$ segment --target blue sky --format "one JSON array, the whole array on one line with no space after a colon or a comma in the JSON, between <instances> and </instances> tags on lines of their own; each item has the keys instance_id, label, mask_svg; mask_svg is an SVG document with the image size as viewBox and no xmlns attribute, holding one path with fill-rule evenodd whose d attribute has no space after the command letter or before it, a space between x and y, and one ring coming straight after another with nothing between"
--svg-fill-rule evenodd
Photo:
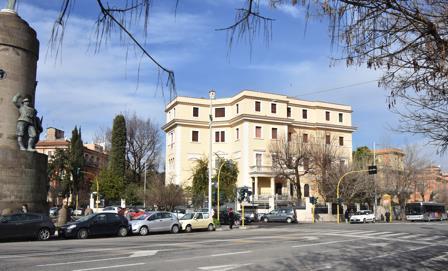
<instances>
[{"instance_id":1,"label":"blue sky","mask_svg":"<svg viewBox=\"0 0 448 271\"><path fill-rule=\"evenodd\" d=\"M275 19L272 28L272 39L267 47L261 35L252 45L252 54L248 42L242 41L235 44L229 54L225 32L214 30L233 24L235 8L241 7L244 1L240 0L181 0L175 15L175 0L154 1L149 26L147 49L165 66L175 72L178 95L207 97L209 89L215 89L218 97L229 97L244 89L249 89L288 95L307 100L317 100L351 105L353 109L353 123L358 129L353 136L353 148L365 145L373 148L373 142L377 143L377 148L384 146L400 147L410 143L425 144L424 139L407 134L394 133L390 128L395 127L398 121L397 116L388 111L386 101L387 91L378 87L375 81L381 73L367 69L363 66L347 68L343 62L330 67L330 57L337 55L331 48L328 33L328 24L324 21L309 21L306 32L303 11L296 7L284 6L274 10L262 4L265 15ZM153 121L162 125L165 120L163 110L168 98L161 95L161 89L157 87L157 73L152 64L130 51L126 59L126 49L120 44L117 35L113 35L99 53L95 53L94 23L98 12L96 1L79 0L75 2L66 31L61 56L55 58L47 49L51 27L62 1L50 0L19 0L19 13L36 31L41 44L37 78L39 82L36 97L36 108L44 118L44 127L52 126L65 130L68 136L75 125L82 127L84 141L90 141L103 128L110 126L115 115L124 112L135 112L143 118L151 117ZM432 149L426 148L427 156L447 170L447 157L437 156ZM135 34L139 39L144 40L141 29L135 29ZM0 0L0 6L5 6L6 0Z\"/></svg>"}]
</instances>

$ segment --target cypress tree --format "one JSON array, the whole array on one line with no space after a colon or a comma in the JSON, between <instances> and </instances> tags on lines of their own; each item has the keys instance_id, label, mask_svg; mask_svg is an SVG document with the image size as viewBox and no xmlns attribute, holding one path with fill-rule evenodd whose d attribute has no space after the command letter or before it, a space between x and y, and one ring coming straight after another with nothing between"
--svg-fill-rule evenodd
<instances>
[{"instance_id":1,"label":"cypress tree","mask_svg":"<svg viewBox=\"0 0 448 271\"><path fill-rule=\"evenodd\" d=\"M126 125L124 116L120 114L116 116L113 123L111 143L111 148L109 164L109 170L113 172L117 177L124 178L125 174L126 164Z\"/></svg>"},{"instance_id":2,"label":"cypress tree","mask_svg":"<svg viewBox=\"0 0 448 271\"><path fill-rule=\"evenodd\" d=\"M73 179L72 187L74 196L78 195L80 183L83 179L83 175L82 171L85 163L84 156L84 148L82 139L81 134L81 128L78 129L75 125L75 127L72 131L72 135L70 143L69 154L70 168Z\"/></svg>"}]
</instances>

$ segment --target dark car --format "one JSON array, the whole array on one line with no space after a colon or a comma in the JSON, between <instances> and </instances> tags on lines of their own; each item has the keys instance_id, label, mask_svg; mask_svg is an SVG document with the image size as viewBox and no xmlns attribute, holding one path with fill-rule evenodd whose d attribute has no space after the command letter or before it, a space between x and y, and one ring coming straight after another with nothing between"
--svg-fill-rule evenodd
<instances>
[{"instance_id":1,"label":"dark car","mask_svg":"<svg viewBox=\"0 0 448 271\"><path fill-rule=\"evenodd\" d=\"M295 214L295 210L292 208L283 208L279 209L276 209L268 213L263 215L263 217L259 220L266 222L286 222L288 223L297 222L297 219Z\"/></svg>"},{"instance_id":2,"label":"dark car","mask_svg":"<svg viewBox=\"0 0 448 271\"><path fill-rule=\"evenodd\" d=\"M224 225L228 225L230 224L229 220L228 213L227 211L221 211L220 214L220 224ZM241 213L237 212L233 212L234 214L234 221L236 225L238 225L242 223L241 220ZM250 218L250 214L246 214L246 212L244 216L245 218L245 224L247 224L252 222L254 221Z\"/></svg>"},{"instance_id":3,"label":"dark car","mask_svg":"<svg viewBox=\"0 0 448 271\"><path fill-rule=\"evenodd\" d=\"M21 214L4 215L0 217L0 239L34 238L42 241L50 239L51 236L54 235L55 227L50 218L46 215L34 213L19 213Z\"/></svg>"},{"instance_id":4,"label":"dark car","mask_svg":"<svg viewBox=\"0 0 448 271\"><path fill-rule=\"evenodd\" d=\"M72 238L85 239L89 236L108 235L117 235L123 237L127 235L129 230L129 224L127 218L114 213L96 213L83 217L76 221L68 223L62 226L60 230L60 237Z\"/></svg>"}]
</instances>

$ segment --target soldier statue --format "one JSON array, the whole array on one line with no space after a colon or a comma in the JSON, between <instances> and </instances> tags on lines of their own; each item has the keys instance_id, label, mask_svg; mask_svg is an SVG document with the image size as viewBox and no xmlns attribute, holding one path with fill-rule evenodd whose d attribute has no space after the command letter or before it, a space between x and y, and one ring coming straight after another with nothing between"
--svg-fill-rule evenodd
<instances>
[{"instance_id":1,"label":"soldier statue","mask_svg":"<svg viewBox=\"0 0 448 271\"><path fill-rule=\"evenodd\" d=\"M39 119L37 116L37 111L30 104L30 99L26 97L24 99L20 94L16 94L13 98L12 102L14 103L19 110L19 117L17 122L17 126L16 133L19 146L21 150L35 151L35 146L39 139L39 136L42 131L42 118Z\"/></svg>"}]
</instances>

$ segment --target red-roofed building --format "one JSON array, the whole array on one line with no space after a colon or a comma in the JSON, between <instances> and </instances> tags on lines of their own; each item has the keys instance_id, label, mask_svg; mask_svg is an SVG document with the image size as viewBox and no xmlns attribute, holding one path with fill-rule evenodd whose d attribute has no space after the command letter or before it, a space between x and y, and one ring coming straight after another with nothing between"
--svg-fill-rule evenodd
<instances>
[{"instance_id":1,"label":"red-roofed building","mask_svg":"<svg viewBox=\"0 0 448 271\"><path fill-rule=\"evenodd\" d=\"M84 182L80 183L79 200L79 204L82 206L88 204L90 196L90 188L92 183L94 183L96 177L102 168L106 167L108 162L108 155L105 151L103 146L96 144L84 144L84 151L85 165L82 170L84 173ZM37 152L48 155L49 163L50 163L57 149L62 149L67 150L70 145L70 141L64 137L64 131L58 129L50 126L46 131L45 139L39 141L36 145ZM49 203L56 206L62 204L62 198L56 193L58 184L55 180L50 180L50 187L47 199Z\"/></svg>"}]
</instances>

